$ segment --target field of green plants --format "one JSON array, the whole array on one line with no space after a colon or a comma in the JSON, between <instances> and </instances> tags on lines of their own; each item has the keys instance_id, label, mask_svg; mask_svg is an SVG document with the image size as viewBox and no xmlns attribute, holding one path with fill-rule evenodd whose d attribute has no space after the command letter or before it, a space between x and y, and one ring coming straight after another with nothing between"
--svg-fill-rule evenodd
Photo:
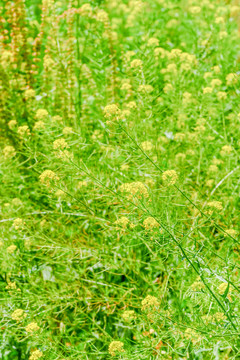
<instances>
[{"instance_id":1,"label":"field of green plants","mask_svg":"<svg viewBox=\"0 0 240 360\"><path fill-rule=\"evenodd\" d=\"M240 359L240 241L239 237L240 187L240 3L236 1L208 0L93 0L88 3L83 0L0 0L0 297L0 359L5 360L215 360Z\"/></svg>"}]
</instances>

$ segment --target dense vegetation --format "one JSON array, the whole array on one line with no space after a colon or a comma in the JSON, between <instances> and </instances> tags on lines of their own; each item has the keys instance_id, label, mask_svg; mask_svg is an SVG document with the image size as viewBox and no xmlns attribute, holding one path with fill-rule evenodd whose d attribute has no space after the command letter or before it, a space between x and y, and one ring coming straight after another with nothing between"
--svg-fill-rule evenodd
<instances>
[{"instance_id":1,"label":"dense vegetation","mask_svg":"<svg viewBox=\"0 0 240 360\"><path fill-rule=\"evenodd\" d=\"M240 108L239 74L240 35L238 30L240 7L233 1L201 0L114 0L85 2L81 0L0 0L0 147L1 307L0 358L4 360L70 360L112 359L133 360L184 359L211 360L240 359L240 281L239 198Z\"/></svg>"}]
</instances>

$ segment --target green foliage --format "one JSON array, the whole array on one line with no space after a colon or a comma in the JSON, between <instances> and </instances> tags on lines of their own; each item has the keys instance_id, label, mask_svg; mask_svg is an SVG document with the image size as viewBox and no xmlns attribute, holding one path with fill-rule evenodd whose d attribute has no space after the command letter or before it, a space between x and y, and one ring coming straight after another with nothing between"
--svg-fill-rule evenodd
<instances>
[{"instance_id":1,"label":"green foliage","mask_svg":"<svg viewBox=\"0 0 240 360\"><path fill-rule=\"evenodd\" d=\"M239 59L238 6L221 1L167 0L93 1L88 4L81 1L18 1L1 1L0 78L0 150L1 296L1 317L0 356L2 360L45 359L54 360L87 359L157 360L164 359L225 360L240 358L239 329L240 302L239 289L239 137Z\"/></svg>"}]
</instances>

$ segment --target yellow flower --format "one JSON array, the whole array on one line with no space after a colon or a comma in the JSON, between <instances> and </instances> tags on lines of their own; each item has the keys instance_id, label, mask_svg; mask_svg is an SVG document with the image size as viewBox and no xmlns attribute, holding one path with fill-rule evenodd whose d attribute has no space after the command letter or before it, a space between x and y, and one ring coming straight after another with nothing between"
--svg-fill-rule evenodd
<instances>
[{"instance_id":1,"label":"yellow flower","mask_svg":"<svg viewBox=\"0 0 240 360\"><path fill-rule=\"evenodd\" d=\"M224 24L224 22L225 22L223 17L218 17L215 19L215 23L218 24Z\"/></svg>"},{"instance_id":2,"label":"yellow flower","mask_svg":"<svg viewBox=\"0 0 240 360\"><path fill-rule=\"evenodd\" d=\"M168 29L175 28L179 23L179 21L175 19L172 19L168 21L166 25L167 30Z\"/></svg>"},{"instance_id":3,"label":"yellow flower","mask_svg":"<svg viewBox=\"0 0 240 360\"><path fill-rule=\"evenodd\" d=\"M230 155L233 149L232 148L230 145L224 145L221 150L220 153L221 156Z\"/></svg>"},{"instance_id":4,"label":"yellow flower","mask_svg":"<svg viewBox=\"0 0 240 360\"><path fill-rule=\"evenodd\" d=\"M227 37L228 35L229 34L225 31L220 31L219 34L219 39L221 40Z\"/></svg>"},{"instance_id":5,"label":"yellow flower","mask_svg":"<svg viewBox=\"0 0 240 360\"><path fill-rule=\"evenodd\" d=\"M154 54L156 58L161 57L159 58L164 58L166 55L167 51L164 49L160 47L154 49Z\"/></svg>"},{"instance_id":6,"label":"yellow flower","mask_svg":"<svg viewBox=\"0 0 240 360\"><path fill-rule=\"evenodd\" d=\"M155 296L147 295L147 296L144 300L143 299L141 303L142 305L142 310L144 310L148 308L157 307L160 305L160 304L158 300Z\"/></svg>"},{"instance_id":7,"label":"yellow flower","mask_svg":"<svg viewBox=\"0 0 240 360\"><path fill-rule=\"evenodd\" d=\"M64 138L60 138L62 139L58 139L53 142L53 149L58 150L63 150L69 148L69 146Z\"/></svg>"},{"instance_id":8,"label":"yellow flower","mask_svg":"<svg viewBox=\"0 0 240 360\"><path fill-rule=\"evenodd\" d=\"M36 95L36 94L35 90L31 89L27 89L24 94L26 99L34 98Z\"/></svg>"},{"instance_id":9,"label":"yellow flower","mask_svg":"<svg viewBox=\"0 0 240 360\"><path fill-rule=\"evenodd\" d=\"M123 216L116 221L115 222L116 225L120 225L121 226L125 229L126 229L129 222L129 219L127 217Z\"/></svg>"},{"instance_id":10,"label":"yellow flower","mask_svg":"<svg viewBox=\"0 0 240 360\"><path fill-rule=\"evenodd\" d=\"M25 138L23 137L31 135L30 134L30 130L27 125L22 126L18 127L18 128L17 132L21 138Z\"/></svg>"},{"instance_id":11,"label":"yellow flower","mask_svg":"<svg viewBox=\"0 0 240 360\"><path fill-rule=\"evenodd\" d=\"M200 341L201 341L201 337L198 335L196 331L190 328L187 328L185 331L185 338L191 340L193 343L194 344Z\"/></svg>"},{"instance_id":12,"label":"yellow flower","mask_svg":"<svg viewBox=\"0 0 240 360\"><path fill-rule=\"evenodd\" d=\"M189 11L190 13L196 15L194 14L199 14L201 11L201 7L197 6L193 6L189 8Z\"/></svg>"},{"instance_id":13,"label":"yellow flower","mask_svg":"<svg viewBox=\"0 0 240 360\"><path fill-rule=\"evenodd\" d=\"M134 59L133 61L132 59L131 65L130 63L131 68L135 69L140 68L142 68L143 62L139 59Z\"/></svg>"},{"instance_id":14,"label":"yellow flower","mask_svg":"<svg viewBox=\"0 0 240 360\"><path fill-rule=\"evenodd\" d=\"M11 317L12 319L18 322L24 319L27 315L24 311L25 310L20 309L16 309L12 314Z\"/></svg>"},{"instance_id":15,"label":"yellow flower","mask_svg":"<svg viewBox=\"0 0 240 360\"><path fill-rule=\"evenodd\" d=\"M13 244L14 245L10 245L7 249L7 252L10 254L14 253L14 252L17 248L17 246Z\"/></svg>"},{"instance_id":16,"label":"yellow flower","mask_svg":"<svg viewBox=\"0 0 240 360\"><path fill-rule=\"evenodd\" d=\"M215 86L220 86L222 83L223 82L219 79L214 79L211 81L211 85L214 89Z\"/></svg>"},{"instance_id":17,"label":"yellow flower","mask_svg":"<svg viewBox=\"0 0 240 360\"><path fill-rule=\"evenodd\" d=\"M152 150L154 146L153 145L150 141L145 141L141 143L141 146L144 151L148 151Z\"/></svg>"},{"instance_id":18,"label":"yellow flower","mask_svg":"<svg viewBox=\"0 0 240 360\"><path fill-rule=\"evenodd\" d=\"M204 79L206 79L212 76L212 73L210 72L205 72L204 77Z\"/></svg>"},{"instance_id":19,"label":"yellow flower","mask_svg":"<svg viewBox=\"0 0 240 360\"><path fill-rule=\"evenodd\" d=\"M220 284L218 288L218 293L221 295L223 295L225 292L228 286L229 285L229 294L233 289L233 287L232 286L227 283L224 282Z\"/></svg>"},{"instance_id":20,"label":"yellow flower","mask_svg":"<svg viewBox=\"0 0 240 360\"><path fill-rule=\"evenodd\" d=\"M225 313L218 312L213 315L216 321L218 322L222 322L228 318L223 314Z\"/></svg>"},{"instance_id":21,"label":"yellow flower","mask_svg":"<svg viewBox=\"0 0 240 360\"><path fill-rule=\"evenodd\" d=\"M56 174L56 173L51 170L45 170L39 177L41 183L49 187L50 186L50 182L59 180L59 178Z\"/></svg>"},{"instance_id":22,"label":"yellow flower","mask_svg":"<svg viewBox=\"0 0 240 360\"><path fill-rule=\"evenodd\" d=\"M206 181L206 186L208 187L212 187L214 183L214 180L212 179L210 179Z\"/></svg>"},{"instance_id":23,"label":"yellow flower","mask_svg":"<svg viewBox=\"0 0 240 360\"><path fill-rule=\"evenodd\" d=\"M126 107L130 109L136 109L137 107L136 102L134 101L130 101L130 102L126 104Z\"/></svg>"},{"instance_id":24,"label":"yellow flower","mask_svg":"<svg viewBox=\"0 0 240 360\"><path fill-rule=\"evenodd\" d=\"M213 66L212 69L214 72L215 73L217 74L221 72L221 68L217 65L215 66Z\"/></svg>"},{"instance_id":25,"label":"yellow flower","mask_svg":"<svg viewBox=\"0 0 240 360\"><path fill-rule=\"evenodd\" d=\"M116 116L120 114L120 110L118 106L115 104L112 104L105 106L104 111L104 115L106 118L110 118L114 116Z\"/></svg>"},{"instance_id":26,"label":"yellow flower","mask_svg":"<svg viewBox=\"0 0 240 360\"><path fill-rule=\"evenodd\" d=\"M169 170L165 171L162 175L162 178L166 185L174 185L176 182L178 178L178 176L175 170Z\"/></svg>"},{"instance_id":27,"label":"yellow flower","mask_svg":"<svg viewBox=\"0 0 240 360\"><path fill-rule=\"evenodd\" d=\"M13 225L15 229L18 229L23 228L24 224L22 219L20 218L18 218L14 220Z\"/></svg>"},{"instance_id":28,"label":"yellow flower","mask_svg":"<svg viewBox=\"0 0 240 360\"><path fill-rule=\"evenodd\" d=\"M125 345L120 341L112 341L109 346L109 351L110 355L114 356L119 352L124 352L123 346Z\"/></svg>"},{"instance_id":29,"label":"yellow flower","mask_svg":"<svg viewBox=\"0 0 240 360\"><path fill-rule=\"evenodd\" d=\"M39 327L36 322L33 322L29 324L26 326L26 331L30 333L31 333L35 332L39 330Z\"/></svg>"},{"instance_id":30,"label":"yellow flower","mask_svg":"<svg viewBox=\"0 0 240 360\"><path fill-rule=\"evenodd\" d=\"M133 51L127 51L124 56L125 56L126 60L129 62L131 58L131 57L135 55L135 52Z\"/></svg>"},{"instance_id":31,"label":"yellow flower","mask_svg":"<svg viewBox=\"0 0 240 360\"><path fill-rule=\"evenodd\" d=\"M11 158L15 156L16 154L15 148L12 146L6 146L3 150L3 154L5 159Z\"/></svg>"},{"instance_id":32,"label":"yellow flower","mask_svg":"<svg viewBox=\"0 0 240 360\"><path fill-rule=\"evenodd\" d=\"M229 73L226 77L227 86L228 85L236 84L238 80L238 75L234 73Z\"/></svg>"},{"instance_id":33,"label":"yellow flower","mask_svg":"<svg viewBox=\"0 0 240 360\"><path fill-rule=\"evenodd\" d=\"M144 94L148 94L152 92L154 90L152 86L150 85L141 85L138 87L138 91L144 93Z\"/></svg>"},{"instance_id":34,"label":"yellow flower","mask_svg":"<svg viewBox=\"0 0 240 360\"><path fill-rule=\"evenodd\" d=\"M146 218L143 222L143 223L145 230L153 230L151 229L156 228L160 226L160 225L153 217L150 217Z\"/></svg>"},{"instance_id":35,"label":"yellow flower","mask_svg":"<svg viewBox=\"0 0 240 360\"><path fill-rule=\"evenodd\" d=\"M8 284L5 288L5 289L10 290L14 290L18 287L16 287L16 283L14 282L8 282Z\"/></svg>"},{"instance_id":36,"label":"yellow flower","mask_svg":"<svg viewBox=\"0 0 240 360\"><path fill-rule=\"evenodd\" d=\"M207 205L212 208L214 208L221 211L223 208L222 203L219 201L210 201L212 202L208 202Z\"/></svg>"},{"instance_id":37,"label":"yellow flower","mask_svg":"<svg viewBox=\"0 0 240 360\"><path fill-rule=\"evenodd\" d=\"M35 118L38 120L43 120L47 118L49 114L48 115L48 111L44 109L38 109L35 115Z\"/></svg>"},{"instance_id":38,"label":"yellow flower","mask_svg":"<svg viewBox=\"0 0 240 360\"><path fill-rule=\"evenodd\" d=\"M192 98L192 94L188 92L184 92L183 95L183 104L187 104L191 102Z\"/></svg>"},{"instance_id":39,"label":"yellow flower","mask_svg":"<svg viewBox=\"0 0 240 360\"><path fill-rule=\"evenodd\" d=\"M34 125L33 129L36 130L38 130L45 129L45 125L43 121L37 121Z\"/></svg>"},{"instance_id":40,"label":"yellow flower","mask_svg":"<svg viewBox=\"0 0 240 360\"><path fill-rule=\"evenodd\" d=\"M100 11L99 9L96 15L96 19L100 22L103 22L104 23L108 22L109 18L107 13L103 10L100 9Z\"/></svg>"},{"instance_id":41,"label":"yellow flower","mask_svg":"<svg viewBox=\"0 0 240 360\"><path fill-rule=\"evenodd\" d=\"M143 197L148 198L149 196L146 186L143 183L139 182L134 182L130 183L126 183L121 185L120 187L120 191L129 193L130 198L131 198L136 195L139 198Z\"/></svg>"},{"instance_id":42,"label":"yellow flower","mask_svg":"<svg viewBox=\"0 0 240 360\"><path fill-rule=\"evenodd\" d=\"M237 231L233 229L228 229L224 231L232 237L235 238L237 234ZM225 236L227 236L226 233Z\"/></svg>"},{"instance_id":43,"label":"yellow flower","mask_svg":"<svg viewBox=\"0 0 240 360\"><path fill-rule=\"evenodd\" d=\"M78 183L77 188L80 189L83 187L88 185L87 181L81 181L79 182Z\"/></svg>"},{"instance_id":44,"label":"yellow flower","mask_svg":"<svg viewBox=\"0 0 240 360\"><path fill-rule=\"evenodd\" d=\"M123 319L128 322L136 318L136 314L134 310L126 310L128 311L124 311L124 313L122 315Z\"/></svg>"},{"instance_id":45,"label":"yellow flower","mask_svg":"<svg viewBox=\"0 0 240 360\"><path fill-rule=\"evenodd\" d=\"M164 93L168 93L172 91L173 89L173 88L172 84L169 83L165 85L163 89Z\"/></svg>"},{"instance_id":46,"label":"yellow flower","mask_svg":"<svg viewBox=\"0 0 240 360\"><path fill-rule=\"evenodd\" d=\"M12 130L16 127L17 123L17 121L15 120L10 120L8 123L8 127Z\"/></svg>"},{"instance_id":47,"label":"yellow flower","mask_svg":"<svg viewBox=\"0 0 240 360\"><path fill-rule=\"evenodd\" d=\"M213 164L214 165L210 165L208 171L210 173L214 173L218 172L219 169L218 169L217 165Z\"/></svg>"},{"instance_id":48,"label":"yellow flower","mask_svg":"<svg viewBox=\"0 0 240 360\"><path fill-rule=\"evenodd\" d=\"M219 100L225 100L227 97L227 93L222 91L219 91L217 94L218 101Z\"/></svg>"},{"instance_id":49,"label":"yellow flower","mask_svg":"<svg viewBox=\"0 0 240 360\"><path fill-rule=\"evenodd\" d=\"M81 14L84 15L88 15L92 12L92 8L90 4L88 3L83 4L80 8Z\"/></svg>"},{"instance_id":50,"label":"yellow flower","mask_svg":"<svg viewBox=\"0 0 240 360\"><path fill-rule=\"evenodd\" d=\"M29 359L30 360L37 360L43 356L43 354L40 350L37 350L33 351Z\"/></svg>"},{"instance_id":51,"label":"yellow flower","mask_svg":"<svg viewBox=\"0 0 240 360\"><path fill-rule=\"evenodd\" d=\"M210 87L205 87L203 90L203 94L208 94L213 92L213 89Z\"/></svg>"},{"instance_id":52,"label":"yellow flower","mask_svg":"<svg viewBox=\"0 0 240 360\"><path fill-rule=\"evenodd\" d=\"M121 90L123 90L130 91L132 88L131 84L127 82L124 82L121 86Z\"/></svg>"},{"instance_id":53,"label":"yellow flower","mask_svg":"<svg viewBox=\"0 0 240 360\"><path fill-rule=\"evenodd\" d=\"M200 290L204 289L204 284L199 280L201 279L197 279L197 281L196 281L191 285L191 289L194 291L202 291Z\"/></svg>"},{"instance_id":54,"label":"yellow flower","mask_svg":"<svg viewBox=\"0 0 240 360\"><path fill-rule=\"evenodd\" d=\"M122 164L120 168L122 171L127 171L129 169L129 165L127 164Z\"/></svg>"},{"instance_id":55,"label":"yellow flower","mask_svg":"<svg viewBox=\"0 0 240 360\"><path fill-rule=\"evenodd\" d=\"M174 140L181 142L186 138L186 134L182 133L176 133L174 136Z\"/></svg>"},{"instance_id":56,"label":"yellow flower","mask_svg":"<svg viewBox=\"0 0 240 360\"><path fill-rule=\"evenodd\" d=\"M147 45L150 46L159 46L159 40L157 38L153 37L151 37L148 41Z\"/></svg>"},{"instance_id":57,"label":"yellow flower","mask_svg":"<svg viewBox=\"0 0 240 360\"><path fill-rule=\"evenodd\" d=\"M55 192L56 197L61 198L62 198L66 197L66 193L62 190L60 189Z\"/></svg>"},{"instance_id":58,"label":"yellow flower","mask_svg":"<svg viewBox=\"0 0 240 360\"><path fill-rule=\"evenodd\" d=\"M52 121L55 122L62 122L62 117L58 115L56 115L52 117Z\"/></svg>"}]
</instances>

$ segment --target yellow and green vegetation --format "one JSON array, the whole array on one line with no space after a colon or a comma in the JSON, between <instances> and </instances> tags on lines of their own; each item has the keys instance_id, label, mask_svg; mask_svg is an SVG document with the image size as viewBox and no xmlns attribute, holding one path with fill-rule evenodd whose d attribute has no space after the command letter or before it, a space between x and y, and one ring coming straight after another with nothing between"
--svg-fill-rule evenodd
<instances>
[{"instance_id":1,"label":"yellow and green vegetation","mask_svg":"<svg viewBox=\"0 0 240 360\"><path fill-rule=\"evenodd\" d=\"M68 0L0 0L0 275L1 303L0 359L5 360L103 360L110 359L133 360L240 360L240 241L239 237L240 185L240 4L236 1L208 0Z\"/></svg>"}]
</instances>

